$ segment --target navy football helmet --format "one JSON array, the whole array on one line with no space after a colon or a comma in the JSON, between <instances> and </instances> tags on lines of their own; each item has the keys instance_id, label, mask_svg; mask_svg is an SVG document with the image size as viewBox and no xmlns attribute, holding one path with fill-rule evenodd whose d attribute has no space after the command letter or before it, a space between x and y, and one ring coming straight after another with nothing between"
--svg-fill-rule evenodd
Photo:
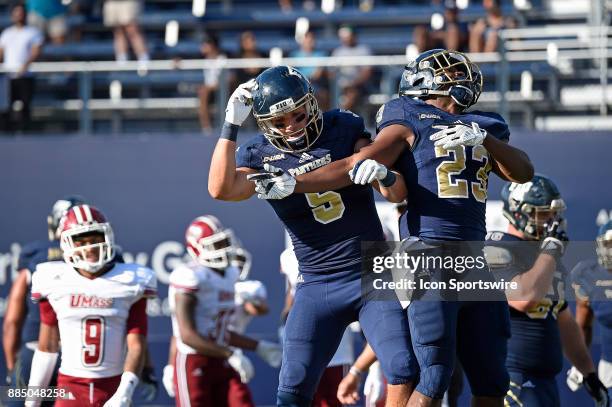
<instances>
[{"instance_id":1,"label":"navy football helmet","mask_svg":"<svg viewBox=\"0 0 612 407\"><path fill-rule=\"evenodd\" d=\"M56 201L53 206L51 211L47 217L48 229L48 237L50 241L58 240L60 232L58 228L59 228L60 221L69 209L76 206L85 204L85 201L83 197L76 195L68 196Z\"/></svg>"},{"instance_id":2,"label":"navy football helmet","mask_svg":"<svg viewBox=\"0 0 612 407\"><path fill-rule=\"evenodd\" d=\"M463 110L468 108L476 103L482 91L483 83L483 76L479 67L464 54L460 52L441 49L433 49L420 54L406 66L401 78L399 89L399 96L408 96L426 99L432 96L450 96Z\"/></svg>"},{"instance_id":3,"label":"navy football helmet","mask_svg":"<svg viewBox=\"0 0 612 407\"><path fill-rule=\"evenodd\" d=\"M522 184L514 183L507 183L502 190L503 209L503 213L510 223L529 238L539 240L543 237L544 225L552 220L556 220L564 223L561 214L567 208L557 187L551 179L541 174L536 174L531 181Z\"/></svg>"},{"instance_id":4,"label":"navy football helmet","mask_svg":"<svg viewBox=\"0 0 612 407\"><path fill-rule=\"evenodd\" d=\"M309 149L320 135L323 127L322 113L319 108L312 86L306 77L297 70L289 66L278 66L264 70L256 79L256 84L252 91L253 103L253 113L259 127L270 143L281 151L290 152L301 152ZM305 116L302 120L305 124L293 132L287 133L275 125L282 116L303 109Z\"/></svg>"},{"instance_id":5,"label":"navy football helmet","mask_svg":"<svg viewBox=\"0 0 612 407\"><path fill-rule=\"evenodd\" d=\"M600 264L608 270L612 270L612 220L610 220L601 226L599 230L598 235L596 239L598 260Z\"/></svg>"}]
</instances>

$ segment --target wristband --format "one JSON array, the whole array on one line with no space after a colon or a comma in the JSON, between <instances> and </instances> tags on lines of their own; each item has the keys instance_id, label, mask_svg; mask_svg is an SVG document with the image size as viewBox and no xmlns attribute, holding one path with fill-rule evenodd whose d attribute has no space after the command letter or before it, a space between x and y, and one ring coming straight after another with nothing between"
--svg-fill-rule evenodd
<instances>
[{"instance_id":1,"label":"wristband","mask_svg":"<svg viewBox=\"0 0 612 407\"><path fill-rule=\"evenodd\" d=\"M226 139L230 141L236 142L240 126L225 121L222 127L221 132L220 139Z\"/></svg>"},{"instance_id":2,"label":"wristband","mask_svg":"<svg viewBox=\"0 0 612 407\"><path fill-rule=\"evenodd\" d=\"M349 373L357 377L361 377L362 376L364 372L356 367L355 366L351 366L349 370Z\"/></svg>"},{"instance_id":3,"label":"wristband","mask_svg":"<svg viewBox=\"0 0 612 407\"><path fill-rule=\"evenodd\" d=\"M396 181L396 177L395 173L388 169L387 174L384 178L380 180L380 184L384 187L388 187L392 186L395 182Z\"/></svg>"}]
</instances>

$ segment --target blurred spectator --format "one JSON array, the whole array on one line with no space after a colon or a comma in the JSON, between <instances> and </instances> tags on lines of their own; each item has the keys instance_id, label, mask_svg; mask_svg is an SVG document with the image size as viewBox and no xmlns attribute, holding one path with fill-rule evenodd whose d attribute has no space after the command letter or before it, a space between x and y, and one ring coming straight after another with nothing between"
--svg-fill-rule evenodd
<instances>
[{"instance_id":1,"label":"blurred spectator","mask_svg":"<svg viewBox=\"0 0 612 407\"><path fill-rule=\"evenodd\" d=\"M516 28L516 21L511 17L503 17L501 10L499 0L483 0L483 5L486 11L486 17L478 19L470 28L469 39L469 52L493 52L497 51L498 45L498 31L505 28Z\"/></svg>"},{"instance_id":2,"label":"blurred spectator","mask_svg":"<svg viewBox=\"0 0 612 407\"><path fill-rule=\"evenodd\" d=\"M257 49L256 37L252 31L244 31L240 37L240 50L237 56L239 58L263 58L263 56ZM247 81L257 76L264 69L257 67L246 67L248 68L237 69L235 73L234 84L233 88L237 87L238 85Z\"/></svg>"},{"instance_id":3,"label":"blurred spectator","mask_svg":"<svg viewBox=\"0 0 612 407\"><path fill-rule=\"evenodd\" d=\"M212 135L212 130L211 119L209 109L209 104L212 100L215 93L218 89L221 70L220 68L208 68L204 70L204 83L200 87L198 92L199 96L199 118L202 131L206 135ZM216 60L226 58L219 48L219 40L215 35L209 34L202 44L200 49L203 56L208 60Z\"/></svg>"},{"instance_id":4,"label":"blurred spectator","mask_svg":"<svg viewBox=\"0 0 612 407\"><path fill-rule=\"evenodd\" d=\"M62 0L26 0L27 12L27 19L28 25L32 26L40 30L43 34L47 34L53 44L60 44L64 43L67 32L66 11L66 6L62 4Z\"/></svg>"},{"instance_id":5,"label":"blurred spectator","mask_svg":"<svg viewBox=\"0 0 612 407\"><path fill-rule=\"evenodd\" d=\"M144 65L149 59L146 43L138 25L137 21L142 9L141 1L137 0L106 0L103 7L103 14L104 26L113 27L115 56L116 60L120 63L128 61L128 39L139 62Z\"/></svg>"},{"instance_id":6,"label":"blurred spectator","mask_svg":"<svg viewBox=\"0 0 612 407\"><path fill-rule=\"evenodd\" d=\"M328 110L329 100L329 93L327 87L327 78L326 71L323 67L311 66L300 66L295 67L308 78L313 86L317 98L320 106L323 111ZM325 57L325 52L316 50L316 38L314 32L308 31L305 35L300 45L300 49L291 52L290 57L300 58L317 57Z\"/></svg>"},{"instance_id":7,"label":"blurred spectator","mask_svg":"<svg viewBox=\"0 0 612 407\"><path fill-rule=\"evenodd\" d=\"M340 89L341 95L340 105L345 109L349 110L353 110L366 90L369 81L372 75L372 68L367 66L344 66L337 69L335 80ZM364 45L359 45L357 41L357 36L351 27L343 26L337 31L342 45L332 52L332 56L339 57L344 57L367 56L371 55L370 48Z\"/></svg>"},{"instance_id":8,"label":"blurred spectator","mask_svg":"<svg viewBox=\"0 0 612 407\"><path fill-rule=\"evenodd\" d=\"M0 35L0 57L3 61L3 68L8 74L10 78L10 95L9 110L3 114L2 123L5 131L26 131L30 121L30 108L34 87L34 79L29 70L29 65L39 57L44 38L38 29L26 25L26 14L25 5L17 4L11 10L11 18L13 25L5 29Z\"/></svg>"},{"instance_id":9,"label":"blurred spectator","mask_svg":"<svg viewBox=\"0 0 612 407\"><path fill-rule=\"evenodd\" d=\"M446 0L444 3L444 17L438 22L435 13L432 17L430 27L423 25L418 25L413 32L413 41L420 53L430 49L439 48L461 51L466 51L468 40L468 27L467 23L460 23L458 17L459 11L454 0Z\"/></svg>"},{"instance_id":10,"label":"blurred spectator","mask_svg":"<svg viewBox=\"0 0 612 407\"><path fill-rule=\"evenodd\" d=\"M292 1L293 0L279 0L279 6L282 12L291 12L293 8Z\"/></svg>"}]
</instances>

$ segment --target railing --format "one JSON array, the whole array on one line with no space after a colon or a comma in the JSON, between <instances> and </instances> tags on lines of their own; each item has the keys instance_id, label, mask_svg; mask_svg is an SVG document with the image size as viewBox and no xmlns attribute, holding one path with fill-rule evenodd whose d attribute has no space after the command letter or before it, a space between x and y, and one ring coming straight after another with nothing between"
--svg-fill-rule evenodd
<instances>
[{"instance_id":1,"label":"railing","mask_svg":"<svg viewBox=\"0 0 612 407\"><path fill-rule=\"evenodd\" d=\"M103 99L92 99L93 77L100 73L127 72L137 72L144 77L153 71L175 71L182 72L214 68L221 70L217 95L217 106L224 106L229 95L228 70L252 67L264 68L280 64L327 67L332 70L344 66L367 66L378 67L382 72L382 92L387 98L397 91L390 86L391 78L399 78L402 67L411 58L406 55L395 55L348 57L284 58L271 51L272 58L205 60L155 60L148 63L145 71L138 62L130 62L120 65L114 62L40 62L32 65L32 71L41 74L72 73L78 75L78 100L64 101L57 107L79 111L79 132L91 135L93 127L92 109L126 109L175 107L180 108L194 108L194 102L168 98L164 106L164 100L126 99L119 97ZM511 64L521 62L546 62L555 70L571 74L571 62L579 60L594 60L600 68L600 84L602 88L600 104L600 114L606 116L608 101L605 94L608 82L607 58L612 57L612 47L609 39L612 32L612 27L589 27L582 24L505 30L500 32L500 52L469 54L473 61L482 64L494 64L496 75L495 91L483 96L482 101L498 102L498 111L505 117L509 114L509 103L522 98L529 100L528 92L519 94L510 92ZM339 90L331 80L331 106L337 105ZM217 109L219 123L223 121L223 109ZM373 98L380 103L384 98ZM534 100L542 97L540 93Z\"/></svg>"}]
</instances>

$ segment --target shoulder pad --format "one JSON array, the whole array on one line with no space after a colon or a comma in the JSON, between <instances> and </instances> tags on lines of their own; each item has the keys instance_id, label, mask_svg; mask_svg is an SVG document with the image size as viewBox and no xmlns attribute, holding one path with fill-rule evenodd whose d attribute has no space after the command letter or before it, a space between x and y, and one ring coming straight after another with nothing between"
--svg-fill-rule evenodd
<instances>
[{"instance_id":1,"label":"shoulder pad","mask_svg":"<svg viewBox=\"0 0 612 407\"><path fill-rule=\"evenodd\" d=\"M54 261L50 262L39 263L31 277L32 281L31 292L32 300L37 301L48 296L53 290L53 288L57 283L61 284L61 277L67 268L71 267L62 261Z\"/></svg>"},{"instance_id":2,"label":"shoulder pad","mask_svg":"<svg viewBox=\"0 0 612 407\"><path fill-rule=\"evenodd\" d=\"M513 262L513 257L511 252L507 249L502 247L486 245L483 249L485 257L489 266L492 267L505 267L509 265Z\"/></svg>"},{"instance_id":3,"label":"shoulder pad","mask_svg":"<svg viewBox=\"0 0 612 407\"><path fill-rule=\"evenodd\" d=\"M195 291L199 290L200 278L194 269L186 265L180 265L171 272L169 278L169 282L174 288L187 290L190 291Z\"/></svg>"}]
</instances>

